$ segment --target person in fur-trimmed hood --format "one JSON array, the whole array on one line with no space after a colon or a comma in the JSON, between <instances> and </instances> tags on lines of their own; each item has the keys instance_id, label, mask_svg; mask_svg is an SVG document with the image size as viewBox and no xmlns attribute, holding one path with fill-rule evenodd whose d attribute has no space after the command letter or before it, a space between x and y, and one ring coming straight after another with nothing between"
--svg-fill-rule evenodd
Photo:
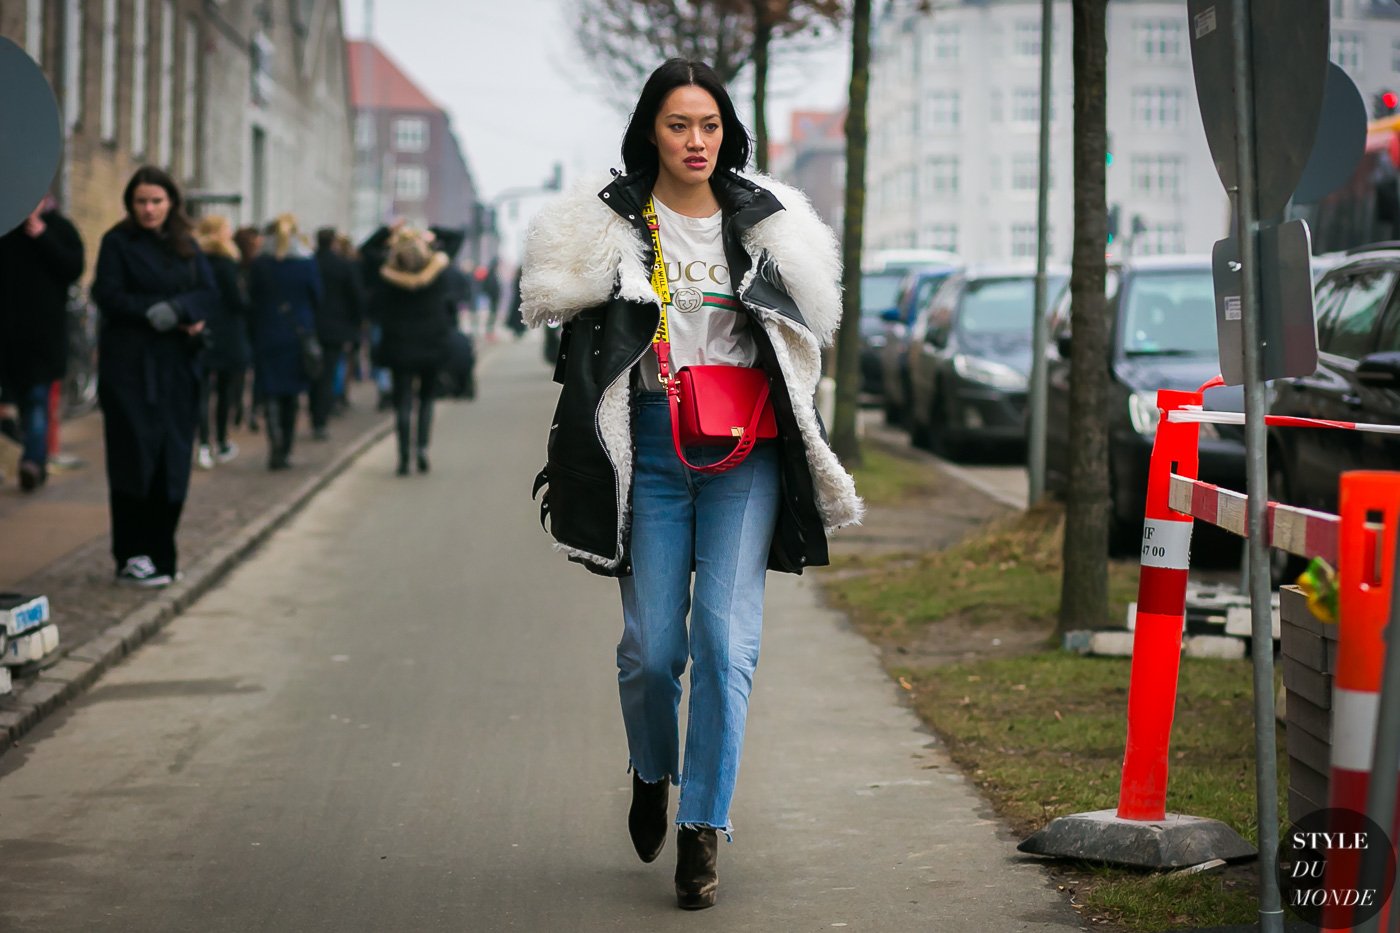
<instances>
[{"instance_id":1,"label":"person in fur-trimmed hood","mask_svg":"<svg viewBox=\"0 0 1400 933\"><path fill-rule=\"evenodd\" d=\"M452 331L456 330L456 311L447 271L451 261L446 253L437 249L434 237L430 232L401 228L383 233L388 252L370 296L369 317L381 327L382 338L377 354L378 363L391 371L398 446L398 475L405 476L409 473L413 400L417 381L418 409L416 460L419 473L429 472L428 453L439 374L448 359ZM378 245L376 238L370 238L371 249Z\"/></svg>"},{"instance_id":2,"label":"person in fur-trimmed hood","mask_svg":"<svg viewBox=\"0 0 1400 933\"><path fill-rule=\"evenodd\" d=\"M679 907L696 910L716 903L717 833L726 833L761 631L765 570L793 572L828 563L827 532L859 521L864 510L851 478L832 453L814 405L822 346L830 342L841 316L837 241L800 192L763 176L743 174L752 145L718 76L705 64L673 58L650 75L621 146L626 170L603 189L577 187L536 218L528 232L521 285L523 318L529 323L564 322L555 380L563 385L549 434L546 466L534 484L558 547L590 570L619 577L625 626L618 652L620 694L634 780L628 832L643 862L658 857L667 833L669 784L679 784L676 889ZM653 203L664 264L670 372L692 365L758 367L767 377L776 438L758 441L740 465L715 475L688 467L673 444L671 410L653 342L663 311L652 277L654 252L645 214ZM682 768L678 730L679 678L691 660L689 728ZM730 453L725 447L684 447L686 461L711 466Z\"/></svg>"}]
</instances>

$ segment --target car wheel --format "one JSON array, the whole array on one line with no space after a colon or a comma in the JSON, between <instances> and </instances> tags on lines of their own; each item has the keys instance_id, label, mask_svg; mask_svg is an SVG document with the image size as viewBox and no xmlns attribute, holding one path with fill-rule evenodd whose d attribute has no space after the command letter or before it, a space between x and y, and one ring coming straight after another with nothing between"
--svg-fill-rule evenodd
<instances>
[{"instance_id":1,"label":"car wheel","mask_svg":"<svg viewBox=\"0 0 1400 933\"><path fill-rule=\"evenodd\" d=\"M906 415L911 445L919 449L932 450L931 428L927 420L921 421L917 414L911 397L911 404L906 407Z\"/></svg>"},{"instance_id":2,"label":"car wheel","mask_svg":"<svg viewBox=\"0 0 1400 933\"><path fill-rule=\"evenodd\" d=\"M939 390L930 407L934 415L932 419L931 436L934 452L950 460L960 460L966 457L969 452L969 444L962 432L952 427L958 421L951 397L946 392Z\"/></svg>"},{"instance_id":3,"label":"car wheel","mask_svg":"<svg viewBox=\"0 0 1400 933\"><path fill-rule=\"evenodd\" d=\"M903 419L903 408L887 399L884 404L884 421L886 425L896 427L900 425Z\"/></svg>"},{"instance_id":4,"label":"car wheel","mask_svg":"<svg viewBox=\"0 0 1400 933\"><path fill-rule=\"evenodd\" d=\"M1274 588L1293 584L1297 578L1307 567L1307 561L1279 548L1270 548L1269 559L1271 582ZM1282 503L1295 504L1291 497L1291 489L1287 471L1281 452L1276 448L1270 448L1269 453L1268 486L1271 500Z\"/></svg>"}]
</instances>

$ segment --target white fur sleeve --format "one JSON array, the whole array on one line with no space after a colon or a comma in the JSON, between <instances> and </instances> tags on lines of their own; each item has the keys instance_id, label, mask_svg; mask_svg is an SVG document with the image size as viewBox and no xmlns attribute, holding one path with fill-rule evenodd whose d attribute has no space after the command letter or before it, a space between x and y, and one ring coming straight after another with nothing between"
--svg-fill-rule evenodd
<instances>
[{"instance_id":1,"label":"white fur sleeve","mask_svg":"<svg viewBox=\"0 0 1400 933\"><path fill-rule=\"evenodd\" d=\"M842 318L841 263L840 245L836 234L820 218L805 195L800 190L764 176L756 176L761 184L769 188L783 205L784 210L763 221L749 235L753 236L761 230L761 237L788 293L795 301L812 333L823 346L830 345Z\"/></svg>"},{"instance_id":2,"label":"white fur sleeve","mask_svg":"<svg viewBox=\"0 0 1400 933\"><path fill-rule=\"evenodd\" d=\"M526 235L521 283L522 316L530 326L538 326L551 319L566 320L581 311L606 301L613 293L624 252L635 239L620 221L586 185L580 184L540 212L530 224Z\"/></svg>"}]
</instances>

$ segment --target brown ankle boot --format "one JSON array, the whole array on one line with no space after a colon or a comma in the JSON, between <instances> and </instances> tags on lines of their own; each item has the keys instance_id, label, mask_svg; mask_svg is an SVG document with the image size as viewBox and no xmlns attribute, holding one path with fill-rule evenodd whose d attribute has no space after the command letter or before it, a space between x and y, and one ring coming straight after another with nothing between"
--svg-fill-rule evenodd
<instances>
[{"instance_id":1,"label":"brown ankle boot","mask_svg":"<svg viewBox=\"0 0 1400 933\"><path fill-rule=\"evenodd\" d=\"M675 882L678 904L681 909L696 910L712 907L716 904L718 883L717 870L717 831L712 828L699 828L679 827L677 834L677 851L678 855Z\"/></svg>"},{"instance_id":2,"label":"brown ankle boot","mask_svg":"<svg viewBox=\"0 0 1400 933\"><path fill-rule=\"evenodd\" d=\"M650 863L658 857L664 846L668 828L668 811L669 779L664 777L661 781L654 783L644 782L634 770L632 777L633 796L628 818L628 828L636 852L644 863Z\"/></svg>"}]
</instances>

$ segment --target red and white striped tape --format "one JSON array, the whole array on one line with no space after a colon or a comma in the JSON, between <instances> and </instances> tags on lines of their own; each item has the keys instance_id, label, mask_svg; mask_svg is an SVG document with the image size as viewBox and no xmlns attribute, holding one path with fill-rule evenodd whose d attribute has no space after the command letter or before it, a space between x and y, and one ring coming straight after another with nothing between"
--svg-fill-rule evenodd
<instances>
[{"instance_id":1,"label":"red and white striped tape","mask_svg":"<svg viewBox=\"0 0 1400 933\"><path fill-rule=\"evenodd\" d=\"M1266 425L1280 427L1319 428L1350 430L1373 433L1400 435L1400 425L1352 422L1336 420L1307 418L1291 416L1268 415L1264 418ZM1196 409L1180 409L1168 413L1168 420L1175 422L1186 422L1237 425L1245 425L1245 415L1239 412L1207 411Z\"/></svg>"}]
</instances>

